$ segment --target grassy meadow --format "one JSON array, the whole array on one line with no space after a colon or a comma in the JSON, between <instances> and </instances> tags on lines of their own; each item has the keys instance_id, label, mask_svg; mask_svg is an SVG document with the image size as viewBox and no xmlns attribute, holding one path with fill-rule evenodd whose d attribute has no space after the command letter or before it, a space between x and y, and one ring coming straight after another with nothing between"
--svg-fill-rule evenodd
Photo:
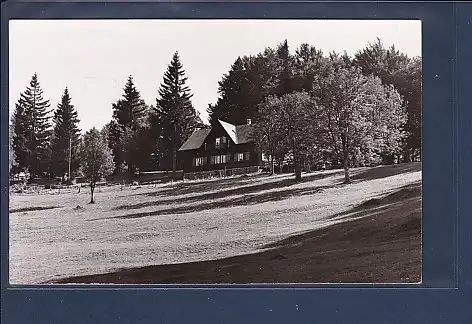
<instances>
[{"instance_id":1,"label":"grassy meadow","mask_svg":"<svg viewBox=\"0 0 472 324\"><path fill-rule=\"evenodd\" d=\"M268 176L263 174L202 181L189 181L154 185L102 187L96 190L96 204L89 204L90 194L88 189L64 191L44 190L37 194L11 194L9 208L10 284L23 284L59 282L173 283L252 282L412 282L420 281L421 247L421 163L352 169L353 184L343 185L343 170L331 170L303 174L302 181L296 183L292 174Z\"/></svg>"}]
</instances>

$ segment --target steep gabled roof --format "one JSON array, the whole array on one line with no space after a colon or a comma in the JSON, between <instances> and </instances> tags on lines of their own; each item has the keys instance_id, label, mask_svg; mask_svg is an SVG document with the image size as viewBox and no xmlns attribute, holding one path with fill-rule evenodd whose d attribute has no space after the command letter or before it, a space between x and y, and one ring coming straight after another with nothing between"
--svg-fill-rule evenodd
<instances>
[{"instance_id":1,"label":"steep gabled roof","mask_svg":"<svg viewBox=\"0 0 472 324\"><path fill-rule=\"evenodd\" d=\"M221 120L218 121L225 131L235 144L241 144L248 143L253 141L252 132L254 128L254 124L250 124L238 125L236 126ZM200 148L211 131L211 128L203 128L195 131L189 138L179 149L179 151L183 151L196 149Z\"/></svg>"},{"instance_id":2,"label":"steep gabled roof","mask_svg":"<svg viewBox=\"0 0 472 324\"><path fill-rule=\"evenodd\" d=\"M247 143L252 141L252 132L254 128L254 124L233 125L229 123L225 122L221 120L218 120L219 122L236 145L237 144L242 144Z\"/></svg>"},{"instance_id":3,"label":"steep gabled roof","mask_svg":"<svg viewBox=\"0 0 472 324\"><path fill-rule=\"evenodd\" d=\"M236 126L237 142L237 144L241 144L248 143L253 141L253 135L252 137L254 126L254 124L243 124L245 125L240 125Z\"/></svg>"},{"instance_id":4,"label":"steep gabled roof","mask_svg":"<svg viewBox=\"0 0 472 324\"><path fill-rule=\"evenodd\" d=\"M179 151L191 150L200 148L201 146L204 142L206 138L211 131L211 129L207 128L202 128L204 129L199 129L194 132L189 138L179 149Z\"/></svg>"},{"instance_id":5,"label":"steep gabled roof","mask_svg":"<svg viewBox=\"0 0 472 324\"><path fill-rule=\"evenodd\" d=\"M238 144L236 129L236 126L226 122L218 119L218 121L235 144Z\"/></svg>"}]
</instances>

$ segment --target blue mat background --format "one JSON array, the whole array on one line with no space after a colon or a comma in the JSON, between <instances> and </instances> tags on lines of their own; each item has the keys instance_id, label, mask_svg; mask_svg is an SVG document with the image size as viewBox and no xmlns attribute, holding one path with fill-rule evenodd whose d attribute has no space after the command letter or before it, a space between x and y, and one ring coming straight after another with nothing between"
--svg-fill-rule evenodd
<instances>
[{"instance_id":1,"label":"blue mat background","mask_svg":"<svg viewBox=\"0 0 472 324\"><path fill-rule=\"evenodd\" d=\"M22 3L13 1L2 4L1 41L1 157L1 247L2 323L9 323L298 323L472 323L472 194L470 190L472 179L472 3L397 3L393 2L371 3L328 3L112 3ZM242 285L204 286L191 287L156 285L151 287L87 286L70 288L66 286L8 286L8 279L8 122L8 20L17 18L40 19L72 18L76 19L105 18L173 18L204 19L226 18L305 19L319 18L342 19L422 19L423 55L423 285L362 285L358 286L314 285L293 286L281 285L246 286Z\"/></svg>"}]
</instances>

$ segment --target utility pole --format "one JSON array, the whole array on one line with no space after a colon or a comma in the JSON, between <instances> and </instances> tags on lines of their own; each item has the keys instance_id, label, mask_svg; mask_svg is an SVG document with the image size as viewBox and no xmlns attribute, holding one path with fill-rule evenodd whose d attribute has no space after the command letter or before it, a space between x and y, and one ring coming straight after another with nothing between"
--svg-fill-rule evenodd
<instances>
[{"instance_id":1,"label":"utility pole","mask_svg":"<svg viewBox=\"0 0 472 324\"><path fill-rule=\"evenodd\" d=\"M69 184L71 181L71 135L69 138L69 157L68 170L68 174Z\"/></svg>"},{"instance_id":2,"label":"utility pole","mask_svg":"<svg viewBox=\"0 0 472 324\"><path fill-rule=\"evenodd\" d=\"M173 126L174 130L173 137L173 159L172 164L173 162L172 169L173 167L172 173L172 177L173 181L176 181L176 165L177 159L176 154L177 156L177 152L176 129L176 124L174 121Z\"/></svg>"}]
</instances>

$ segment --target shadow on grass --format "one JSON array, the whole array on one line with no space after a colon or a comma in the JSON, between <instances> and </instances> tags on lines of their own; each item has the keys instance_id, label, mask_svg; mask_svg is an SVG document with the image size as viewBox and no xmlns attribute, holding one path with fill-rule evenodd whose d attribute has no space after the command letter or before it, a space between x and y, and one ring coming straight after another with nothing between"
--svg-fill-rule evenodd
<instances>
[{"instance_id":1,"label":"shadow on grass","mask_svg":"<svg viewBox=\"0 0 472 324\"><path fill-rule=\"evenodd\" d=\"M262 183L253 185L249 185L226 190L222 190L222 185L226 185L226 187L233 186L239 181L235 182L231 180L231 183L223 183L219 182L210 184L200 184L194 187L194 184L187 184L189 187L176 188L175 195L180 195L190 190L190 192L196 192L208 190L217 190L219 191L202 194L190 197L172 198L162 200L139 203L131 205L123 205L115 208L115 210L127 210L136 209L153 206L166 205L170 203L191 203L199 201L212 200L219 199L231 196L245 194L253 194L265 190L287 187L306 182L318 180L332 176L342 174L342 172L335 172L336 173L306 175L301 181L295 181L295 179L284 179L267 183ZM297 190L286 190L287 195L300 195ZM161 192L158 194L155 193L149 194L153 196L164 195L166 194ZM278 193L269 193L266 195L275 197ZM264 202L264 195L260 195L261 201L259 202ZM285 195L282 191L281 196ZM285 199L283 198L277 199L274 200Z\"/></svg>"},{"instance_id":2,"label":"shadow on grass","mask_svg":"<svg viewBox=\"0 0 472 324\"><path fill-rule=\"evenodd\" d=\"M14 209L10 210L9 213L30 212L28 211L38 211L51 209L60 208L59 206L38 206L36 207L29 207Z\"/></svg>"},{"instance_id":3,"label":"shadow on grass","mask_svg":"<svg viewBox=\"0 0 472 324\"><path fill-rule=\"evenodd\" d=\"M250 177L246 176L242 176L234 178L221 178L214 180L210 181L194 182L180 182L172 186L158 191L159 192L143 193L139 193L135 196L142 196L140 195L155 197L166 196L179 195L183 195L196 192L200 192L209 191L217 189L223 189L237 185L242 185L253 180L254 179L258 179L268 177L267 173L260 175L255 175Z\"/></svg>"},{"instance_id":4,"label":"shadow on grass","mask_svg":"<svg viewBox=\"0 0 472 324\"><path fill-rule=\"evenodd\" d=\"M106 219L132 219L153 216L188 213L212 209L249 205L281 200L296 196L310 195L318 193L333 186L320 186L320 187L289 189L259 194L248 194L241 197L220 201L203 203L195 205L178 207L148 212L135 213L112 217ZM91 221L98 220L103 220L104 218L91 220Z\"/></svg>"},{"instance_id":5,"label":"shadow on grass","mask_svg":"<svg viewBox=\"0 0 472 324\"><path fill-rule=\"evenodd\" d=\"M405 230L421 228L421 217L414 217L406 222L401 222L398 225L395 219L395 215L409 215L412 213L416 214L417 210L412 206L416 206L421 199L421 182L416 182L402 187L398 190L381 198L376 198L368 200L354 207L347 211L330 216L327 220L346 220L344 221L355 220L368 216L376 216L386 214L390 214L392 219L382 223L382 226L393 224L397 224L396 229L403 229ZM373 235L383 232L383 229L379 228L380 223L374 226L355 228L357 227L347 228L345 232L339 233L338 239L348 240L356 237L359 239L368 239ZM314 231L309 232L293 236L277 242L266 245L262 248L272 248L297 243L305 237L310 237ZM315 232L323 232L323 229L319 230L315 230Z\"/></svg>"},{"instance_id":6,"label":"shadow on grass","mask_svg":"<svg viewBox=\"0 0 472 324\"><path fill-rule=\"evenodd\" d=\"M296 235L263 247L265 250L255 253L214 260L175 264L167 264L125 269L103 274L63 278L54 283L101 283L142 284L171 283L175 284L232 283L360 283L418 283L421 279L421 184L406 186L395 192L371 203L363 203L353 208L349 213L356 213L356 219L362 212L365 217Z\"/></svg>"},{"instance_id":7,"label":"shadow on grass","mask_svg":"<svg viewBox=\"0 0 472 324\"><path fill-rule=\"evenodd\" d=\"M382 166L371 168L365 171L352 175L351 178L353 180L366 181L388 177L397 175L402 174L416 172L421 171L421 163L416 162L414 163L410 163L400 164L388 166Z\"/></svg>"}]
</instances>

